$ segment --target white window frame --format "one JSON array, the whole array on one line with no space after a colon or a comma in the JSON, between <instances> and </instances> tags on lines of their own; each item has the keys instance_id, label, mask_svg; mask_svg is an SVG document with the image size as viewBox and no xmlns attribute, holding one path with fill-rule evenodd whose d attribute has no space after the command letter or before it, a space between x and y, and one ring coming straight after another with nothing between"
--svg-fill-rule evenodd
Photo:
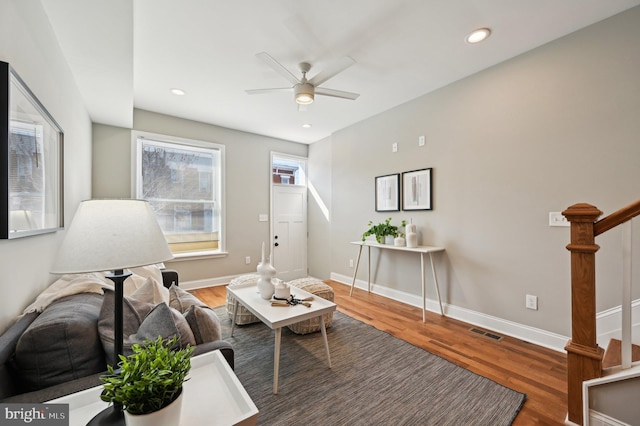
<instances>
[{"instance_id":1,"label":"white window frame","mask_svg":"<svg viewBox=\"0 0 640 426\"><path fill-rule=\"evenodd\" d=\"M228 255L226 248L226 224L225 167L225 145L211 142L190 139L138 131L132 131L131 146L132 157L131 166L132 171L131 186L131 197L135 199L142 191L142 175L141 171L142 165L142 144L137 142L141 139L145 139L168 144L183 145L189 147L212 149L218 150L220 155L220 193L219 197L221 205L220 212L218 249L214 250L207 250L184 253L174 253L174 261L195 259L223 257Z\"/></svg>"}]
</instances>

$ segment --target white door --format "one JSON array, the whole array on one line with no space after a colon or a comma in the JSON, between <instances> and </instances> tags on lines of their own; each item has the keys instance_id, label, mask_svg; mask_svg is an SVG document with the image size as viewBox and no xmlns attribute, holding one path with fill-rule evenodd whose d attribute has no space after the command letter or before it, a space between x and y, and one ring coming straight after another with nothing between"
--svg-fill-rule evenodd
<instances>
[{"instance_id":1,"label":"white door","mask_svg":"<svg viewBox=\"0 0 640 426\"><path fill-rule=\"evenodd\" d=\"M272 218L273 222L272 235L272 250L273 256L272 261L277 273L277 277L285 281L307 276L307 187L305 186L278 184L273 184L272 191Z\"/></svg>"}]
</instances>

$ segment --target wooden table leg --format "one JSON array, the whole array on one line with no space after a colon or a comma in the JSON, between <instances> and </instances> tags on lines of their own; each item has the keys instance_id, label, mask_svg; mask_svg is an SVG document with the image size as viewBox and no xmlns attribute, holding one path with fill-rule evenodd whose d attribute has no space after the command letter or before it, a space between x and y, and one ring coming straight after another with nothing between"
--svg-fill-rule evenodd
<instances>
[{"instance_id":1,"label":"wooden table leg","mask_svg":"<svg viewBox=\"0 0 640 426\"><path fill-rule=\"evenodd\" d=\"M320 320L321 330L324 341L325 349L329 367L330 368L332 367L329 347L326 329L324 319L324 315L320 316Z\"/></svg>"},{"instance_id":2,"label":"wooden table leg","mask_svg":"<svg viewBox=\"0 0 640 426\"><path fill-rule=\"evenodd\" d=\"M279 365L280 350L281 336L281 332L282 328L276 328L275 331L274 359L274 375L273 394L278 394L278 387Z\"/></svg>"}]
</instances>

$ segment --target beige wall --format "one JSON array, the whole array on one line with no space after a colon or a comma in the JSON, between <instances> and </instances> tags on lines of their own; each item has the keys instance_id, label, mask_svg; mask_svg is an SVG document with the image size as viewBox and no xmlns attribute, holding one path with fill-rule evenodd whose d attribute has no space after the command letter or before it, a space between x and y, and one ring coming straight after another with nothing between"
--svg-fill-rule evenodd
<instances>
[{"instance_id":1,"label":"beige wall","mask_svg":"<svg viewBox=\"0 0 640 426\"><path fill-rule=\"evenodd\" d=\"M67 64L64 59L39 0L0 1L0 60L10 63L38 98L64 130L64 179L65 183L64 198L65 223L67 227L80 201L91 197L91 123ZM0 269L3 275L0 284L3 296L0 300L0 332L4 330L41 291L58 277L48 273L65 231L13 240L0 240Z\"/></svg>"},{"instance_id":2,"label":"beige wall","mask_svg":"<svg viewBox=\"0 0 640 426\"><path fill-rule=\"evenodd\" d=\"M226 175L225 180L227 249L229 255L222 258L169 262L167 266L178 270L182 281L203 281L255 271L260 255L262 242L269 244L269 223L257 221L261 213L270 214L270 155L271 151L307 157L308 145L285 141L141 110L134 110L134 130L217 143L225 146ZM93 128L93 191L96 198L131 197L131 130L96 124ZM245 264L245 256L251 256L251 265Z\"/></svg>"},{"instance_id":3,"label":"beige wall","mask_svg":"<svg viewBox=\"0 0 640 426\"><path fill-rule=\"evenodd\" d=\"M570 335L569 255L565 247L569 240L569 228L548 227L548 212L562 210L576 202L590 202L607 214L640 198L640 119L640 48L640 6L338 132L310 148L310 170L330 164L317 179L331 181L331 190L324 193L331 208L331 220L328 226L318 214L311 217L310 229L330 227L330 239L310 234L310 273L327 279L331 273L349 277L354 273L347 261L356 257L356 248L348 243L359 239L369 220L380 221L391 215L397 225L402 219L413 219L422 233L421 244L445 246L446 254L436 263L445 303L486 315L560 334ZM376 213L374 209L374 176L434 167L434 210L422 212ZM390 290L419 295L419 261L410 255L387 252L383 256L373 255L373 281ZM615 231L597 241L602 246L597 265L599 311L620 303L620 231ZM539 311L525 310L525 293L539 296ZM426 146L418 147L418 136L426 135ZM366 280L366 268L361 268L358 278ZM391 144L398 142L398 153L392 153ZM427 292L435 299L431 280Z\"/></svg>"}]
</instances>

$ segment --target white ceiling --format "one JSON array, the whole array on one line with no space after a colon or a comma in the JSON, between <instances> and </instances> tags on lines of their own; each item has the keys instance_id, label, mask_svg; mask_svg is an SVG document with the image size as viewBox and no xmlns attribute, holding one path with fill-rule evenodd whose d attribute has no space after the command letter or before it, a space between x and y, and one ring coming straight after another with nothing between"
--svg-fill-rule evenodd
<instances>
[{"instance_id":1,"label":"white ceiling","mask_svg":"<svg viewBox=\"0 0 640 426\"><path fill-rule=\"evenodd\" d=\"M132 128L133 107L221 126L303 143L315 142L338 130L639 4L638 0L228 0L41 0L94 122ZM357 63L325 83L323 87L359 93L360 97L354 101L321 96L304 112L299 112L290 92L248 95L244 89L285 87L291 84L254 55L266 51L297 76L298 62L312 63L309 78L344 56L352 57ZM476 46L465 43L464 38L472 29L490 27L493 36ZM170 93L171 87L186 90L186 96L179 97ZM305 122L313 125L309 130L301 127Z\"/></svg>"}]
</instances>

